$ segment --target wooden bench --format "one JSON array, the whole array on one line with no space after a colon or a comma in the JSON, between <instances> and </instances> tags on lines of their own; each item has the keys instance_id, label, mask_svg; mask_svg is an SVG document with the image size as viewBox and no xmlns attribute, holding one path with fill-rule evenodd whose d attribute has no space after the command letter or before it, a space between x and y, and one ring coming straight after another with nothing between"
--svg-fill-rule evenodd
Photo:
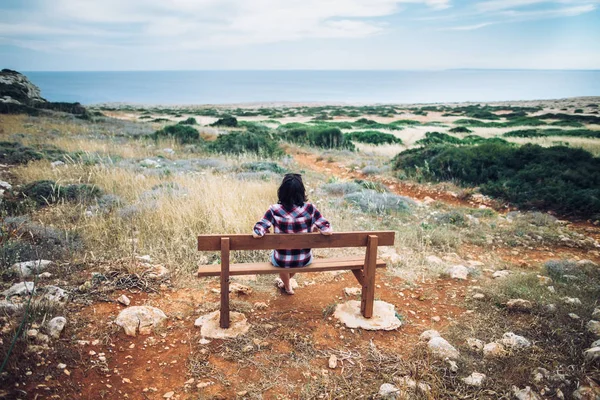
<instances>
[{"instance_id":1,"label":"wooden bench","mask_svg":"<svg viewBox=\"0 0 600 400\"><path fill-rule=\"evenodd\" d=\"M221 264L201 265L198 271L198 277L220 276L221 297L220 314L220 328L228 328L230 324L229 313L229 277L239 275L270 274L278 274L282 272L296 273L309 272L319 272L343 270L351 270L362 287L361 306L361 313L366 318L371 318L373 313L376 268L385 268L385 262L377 259L377 246L390 246L394 244L395 232L391 231L380 231L376 232L352 232L334 233L328 236L317 233L287 234L267 234L261 238L254 238L250 235L198 235L198 251L221 251ZM285 249L324 248L350 248L352 247L366 247L365 257L346 257L319 259L314 259L310 265L305 267L287 269L276 267L269 263L256 263L230 264L230 250L262 250Z\"/></svg>"}]
</instances>

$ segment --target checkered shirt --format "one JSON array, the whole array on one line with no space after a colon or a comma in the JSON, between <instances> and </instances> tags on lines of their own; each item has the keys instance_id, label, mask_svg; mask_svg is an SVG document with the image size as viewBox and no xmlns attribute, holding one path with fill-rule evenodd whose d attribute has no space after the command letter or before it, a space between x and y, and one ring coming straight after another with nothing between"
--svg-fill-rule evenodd
<instances>
[{"instance_id":1,"label":"checkered shirt","mask_svg":"<svg viewBox=\"0 0 600 400\"><path fill-rule=\"evenodd\" d=\"M296 206L291 210L287 210L280 204L271 205L261 220L255 224L253 229L255 233L261 236L268 232L270 227L274 226L274 233L278 234L295 233L307 233L315 229L323 232L332 231L330 223L322 216L315 206L310 203L305 203L301 206ZM278 266L286 268L302 267L308 264L312 258L312 254L311 249L276 249L274 252L274 258Z\"/></svg>"}]
</instances>

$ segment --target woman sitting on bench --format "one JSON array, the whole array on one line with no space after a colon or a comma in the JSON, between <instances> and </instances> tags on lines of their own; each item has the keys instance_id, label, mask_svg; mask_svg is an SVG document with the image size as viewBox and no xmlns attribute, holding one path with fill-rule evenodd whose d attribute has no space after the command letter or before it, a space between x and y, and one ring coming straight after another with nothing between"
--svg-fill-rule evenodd
<instances>
[{"instance_id":1,"label":"woman sitting on bench","mask_svg":"<svg viewBox=\"0 0 600 400\"><path fill-rule=\"evenodd\" d=\"M261 220L254 225L252 237L261 238L273 225L275 234L298 233L306 233L317 230L324 235L332 235L331 224L324 218L313 204L307 202L305 187L300 174L286 174L278 190L278 204L271 205ZM271 252L271 261L274 266L284 268L292 268L308 266L312 261L312 249L276 249ZM280 278L277 285L286 294L293 295L294 293L289 280L296 274L292 273L280 273Z\"/></svg>"}]
</instances>

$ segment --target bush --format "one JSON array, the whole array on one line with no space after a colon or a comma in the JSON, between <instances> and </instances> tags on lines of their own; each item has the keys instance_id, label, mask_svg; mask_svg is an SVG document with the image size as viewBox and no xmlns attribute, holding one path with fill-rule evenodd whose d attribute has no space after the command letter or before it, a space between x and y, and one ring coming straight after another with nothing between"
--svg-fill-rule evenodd
<instances>
[{"instance_id":1,"label":"bush","mask_svg":"<svg viewBox=\"0 0 600 400\"><path fill-rule=\"evenodd\" d=\"M435 222L442 225L453 225L461 227L464 227L468 225L468 220L465 214L459 211L452 211L448 212L439 214L434 217Z\"/></svg>"},{"instance_id":2,"label":"bush","mask_svg":"<svg viewBox=\"0 0 600 400\"><path fill-rule=\"evenodd\" d=\"M360 192L351 193L344 196L344 199L348 202L357 206L364 212L379 214L384 214L392 212L408 212L411 206L415 204L410 198L389 193L381 193L371 190L365 190Z\"/></svg>"},{"instance_id":3,"label":"bush","mask_svg":"<svg viewBox=\"0 0 600 400\"><path fill-rule=\"evenodd\" d=\"M169 125L158 131L153 134L153 138L156 140L160 138L169 137L176 139L179 142L183 144L188 144L198 142L200 138L199 132L194 128L188 125L176 124L178 125Z\"/></svg>"},{"instance_id":4,"label":"bush","mask_svg":"<svg viewBox=\"0 0 600 400\"><path fill-rule=\"evenodd\" d=\"M458 126L460 127L455 127L450 129L449 132L454 133L472 133L472 130L462 126Z\"/></svg>"},{"instance_id":5,"label":"bush","mask_svg":"<svg viewBox=\"0 0 600 400\"><path fill-rule=\"evenodd\" d=\"M190 117L185 120L178 122L179 125L196 125L198 124L195 118L194 117Z\"/></svg>"},{"instance_id":6,"label":"bush","mask_svg":"<svg viewBox=\"0 0 600 400\"><path fill-rule=\"evenodd\" d=\"M600 214L600 159L583 150L559 146L546 148L529 144L517 147L502 143L487 142L473 147L460 147L441 145L407 150L394 158L394 169L410 172L418 171L427 179L438 181L447 180L456 180L466 185L480 185L482 193L504 199L523 208L553 210L566 215L575 215L585 217L593 217Z\"/></svg>"},{"instance_id":7,"label":"bush","mask_svg":"<svg viewBox=\"0 0 600 400\"><path fill-rule=\"evenodd\" d=\"M39 206L55 203L62 199L73 202L88 202L102 195L102 190L93 185L83 184L75 184L64 186L60 186L53 181L47 180L35 181L25 185L21 189L21 196L34 202Z\"/></svg>"},{"instance_id":8,"label":"bush","mask_svg":"<svg viewBox=\"0 0 600 400\"><path fill-rule=\"evenodd\" d=\"M419 145L428 146L438 144L462 144L462 140L453 136L444 133L436 132L427 132L424 138L417 141L414 143Z\"/></svg>"},{"instance_id":9,"label":"bush","mask_svg":"<svg viewBox=\"0 0 600 400\"><path fill-rule=\"evenodd\" d=\"M17 142L0 142L0 163L7 164L25 164L33 160L39 160L43 158L43 154L29 147L24 146Z\"/></svg>"},{"instance_id":10,"label":"bush","mask_svg":"<svg viewBox=\"0 0 600 400\"><path fill-rule=\"evenodd\" d=\"M219 127L237 127L238 125L238 120L234 117L230 115L226 115L219 119L215 122L211 124L210 125L210 126Z\"/></svg>"},{"instance_id":11,"label":"bush","mask_svg":"<svg viewBox=\"0 0 600 400\"><path fill-rule=\"evenodd\" d=\"M330 128L318 126L312 126L300 124L287 124L279 127L278 131L281 138L290 142L305 145L309 145L318 147L331 149L333 148L354 150L354 146L351 141L347 140L339 128Z\"/></svg>"},{"instance_id":12,"label":"bush","mask_svg":"<svg viewBox=\"0 0 600 400\"><path fill-rule=\"evenodd\" d=\"M358 131L347 133L345 135L346 139L355 141L363 143L367 143L376 145L389 144L402 144L402 140L391 134L385 133L379 131L371 130L365 131Z\"/></svg>"},{"instance_id":13,"label":"bush","mask_svg":"<svg viewBox=\"0 0 600 400\"><path fill-rule=\"evenodd\" d=\"M354 182L335 182L333 183L329 183L322 186L322 189L326 192L333 195L344 195L361 191L363 188L358 184Z\"/></svg>"},{"instance_id":14,"label":"bush","mask_svg":"<svg viewBox=\"0 0 600 400\"><path fill-rule=\"evenodd\" d=\"M208 145L208 149L214 152L221 153L236 154L253 153L265 157L281 156L283 152L279 147L277 142L269 134L248 130L243 132L237 131L226 134L218 135L216 140Z\"/></svg>"},{"instance_id":15,"label":"bush","mask_svg":"<svg viewBox=\"0 0 600 400\"><path fill-rule=\"evenodd\" d=\"M600 138L600 131L597 131L585 129L574 129L568 130L552 128L550 129L535 129L517 130L504 133L503 136L508 137L521 137L525 138L532 137L565 136L572 137L577 137Z\"/></svg>"},{"instance_id":16,"label":"bush","mask_svg":"<svg viewBox=\"0 0 600 400\"><path fill-rule=\"evenodd\" d=\"M283 174L286 170L274 162L249 162L241 165L242 168L246 170L255 172L262 171L269 171L278 174Z\"/></svg>"}]
</instances>

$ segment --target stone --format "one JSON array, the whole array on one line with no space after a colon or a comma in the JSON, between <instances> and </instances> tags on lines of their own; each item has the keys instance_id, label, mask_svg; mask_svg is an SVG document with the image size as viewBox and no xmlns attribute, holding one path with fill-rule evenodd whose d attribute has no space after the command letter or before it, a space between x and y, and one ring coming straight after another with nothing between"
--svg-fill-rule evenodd
<instances>
[{"instance_id":1,"label":"stone","mask_svg":"<svg viewBox=\"0 0 600 400\"><path fill-rule=\"evenodd\" d=\"M379 398L387 400L397 399L400 395L400 391L397 387L392 384L386 383L385 383L380 386L378 393Z\"/></svg>"},{"instance_id":2,"label":"stone","mask_svg":"<svg viewBox=\"0 0 600 400\"><path fill-rule=\"evenodd\" d=\"M600 307L596 307L592 313L591 318L594 320L600 320Z\"/></svg>"},{"instance_id":3,"label":"stone","mask_svg":"<svg viewBox=\"0 0 600 400\"><path fill-rule=\"evenodd\" d=\"M344 294L347 296L358 296L362 294L362 288L358 287L347 287L343 289Z\"/></svg>"},{"instance_id":4,"label":"stone","mask_svg":"<svg viewBox=\"0 0 600 400\"><path fill-rule=\"evenodd\" d=\"M475 268L479 268L485 266L485 265L483 262L475 260L471 260L467 261L467 263L470 267Z\"/></svg>"},{"instance_id":5,"label":"stone","mask_svg":"<svg viewBox=\"0 0 600 400\"><path fill-rule=\"evenodd\" d=\"M467 377L461 379L466 384L470 386L481 387L486 377L486 375L481 373L473 372L472 374Z\"/></svg>"},{"instance_id":6,"label":"stone","mask_svg":"<svg viewBox=\"0 0 600 400\"><path fill-rule=\"evenodd\" d=\"M429 352L434 356L442 360L447 359L458 359L459 355L458 350L454 347L442 337L432 337L427 344Z\"/></svg>"},{"instance_id":7,"label":"stone","mask_svg":"<svg viewBox=\"0 0 600 400\"><path fill-rule=\"evenodd\" d=\"M426 342L435 337L439 337L441 336L438 331L434 330L426 330L428 331L424 331L419 337L419 341Z\"/></svg>"},{"instance_id":8,"label":"stone","mask_svg":"<svg viewBox=\"0 0 600 400\"><path fill-rule=\"evenodd\" d=\"M236 282L230 284L229 288L229 292L238 294L249 295L252 293L252 288L246 285L241 284Z\"/></svg>"},{"instance_id":9,"label":"stone","mask_svg":"<svg viewBox=\"0 0 600 400\"><path fill-rule=\"evenodd\" d=\"M37 329L31 329L27 331L26 334L28 338L36 338L39 332Z\"/></svg>"},{"instance_id":10,"label":"stone","mask_svg":"<svg viewBox=\"0 0 600 400\"><path fill-rule=\"evenodd\" d=\"M517 335L511 332L506 332L503 336L498 342L506 348L513 350L518 350L527 348L531 346L531 342L524 337L519 335Z\"/></svg>"},{"instance_id":11,"label":"stone","mask_svg":"<svg viewBox=\"0 0 600 400\"><path fill-rule=\"evenodd\" d=\"M21 296L31 294L34 290L34 282L21 282L13 285L8 289L2 292L2 296L8 297L15 296Z\"/></svg>"},{"instance_id":12,"label":"stone","mask_svg":"<svg viewBox=\"0 0 600 400\"><path fill-rule=\"evenodd\" d=\"M469 270L468 268L462 265L456 265L450 267L445 271L447 275L449 275L450 278L460 280L465 280L468 278Z\"/></svg>"},{"instance_id":13,"label":"stone","mask_svg":"<svg viewBox=\"0 0 600 400\"><path fill-rule=\"evenodd\" d=\"M361 302L356 300L351 300L344 303L338 304L333 315L336 318L348 328L359 328L367 330L394 330L398 328L402 325L401 321L397 318L394 305L383 301L374 301L373 316L368 319L363 317L360 311Z\"/></svg>"},{"instance_id":14,"label":"stone","mask_svg":"<svg viewBox=\"0 0 600 400\"><path fill-rule=\"evenodd\" d=\"M547 304L543 306L543 311L548 314L553 314L556 312L557 308L555 304Z\"/></svg>"},{"instance_id":15,"label":"stone","mask_svg":"<svg viewBox=\"0 0 600 400\"><path fill-rule=\"evenodd\" d=\"M335 355L331 355L329 358L328 363L328 367L331 369L335 369L337 366L338 360L336 356Z\"/></svg>"},{"instance_id":16,"label":"stone","mask_svg":"<svg viewBox=\"0 0 600 400\"><path fill-rule=\"evenodd\" d=\"M1 181L0 179L0 188L6 190L10 190L12 189L12 185L9 183L5 181Z\"/></svg>"},{"instance_id":17,"label":"stone","mask_svg":"<svg viewBox=\"0 0 600 400\"><path fill-rule=\"evenodd\" d=\"M131 306L133 307L128 307L121 311L115 321L116 324L124 329L126 335L135 337L138 331L140 334L147 335L152 334L152 329L161 325L168 318L163 311L155 307L149 306Z\"/></svg>"},{"instance_id":18,"label":"stone","mask_svg":"<svg viewBox=\"0 0 600 400\"><path fill-rule=\"evenodd\" d=\"M34 106L38 103L44 103L47 101L41 97L40 89L32 83L29 80L25 75L15 71L7 69L0 70L0 87L2 88L0 92L0 102L17 106ZM16 110L20 110L20 108L16 108Z\"/></svg>"},{"instance_id":19,"label":"stone","mask_svg":"<svg viewBox=\"0 0 600 400\"><path fill-rule=\"evenodd\" d=\"M161 265L153 265L143 272L142 275L147 278L153 280L162 280L167 279L170 275L170 271L165 266Z\"/></svg>"},{"instance_id":20,"label":"stone","mask_svg":"<svg viewBox=\"0 0 600 400\"><path fill-rule=\"evenodd\" d=\"M56 286L50 285L51 286L46 286L44 289L44 293L43 297L48 300L52 302L59 302L66 301L68 297L67 292L61 288Z\"/></svg>"},{"instance_id":21,"label":"stone","mask_svg":"<svg viewBox=\"0 0 600 400\"><path fill-rule=\"evenodd\" d=\"M532 378L535 383L539 384L543 382L549 375L550 374L548 370L544 368L538 367L532 373Z\"/></svg>"},{"instance_id":22,"label":"stone","mask_svg":"<svg viewBox=\"0 0 600 400\"><path fill-rule=\"evenodd\" d=\"M441 317L437 316L432 316L431 318L432 322L439 322L441 321Z\"/></svg>"},{"instance_id":23,"label":"stone","mask_svg":"<svg viewBox=\"0 0 600 400\"><path fill-rule=\"evenodd\" d=\"M573 313L570 313L568 314L569 318L570 318L574 320L579 320L580 318L577 314Z\"/></svg>"},{"instance_id":24,"label":"stone","mask_svg":"<svg viewBox=\"0 0 600 400\"><path fill-rule=\"evenodd\" d=\"M513 395L516 400L542 400L542 398L528 386L527 386L523 389L519 389L518 387L514 386L512 387Z\"/></svg>"},{"instance_id":25,"label":"stone","mask_svg":"<svg viewBox=\"0 0 600 400\"><path fill-rule=\"evenodd\" d=\"M163 398L168 399L169 399L174 396L174 391L170 391L163 394Z\"/></svg>"},{"instance_id":26,"label":"stone","mask_svg":"<svg viewBox=\"0 0 600 400\"><path fill-rule=\"evenodd\" d=\"M11 266L11 270L17 274L20 278L26 278L41 272L49 267L53 265L53 262L48 260L43 260L35 260L23 262L16 263Z\"/></svg>"},{"instance_id":27,"label":"stone","mask_svg":"<svg viewBox=\"0 0 600 400\"><path fill-rule=\"evenodd\" d=\"M426 257L426 261L430 264L437 265L444 265L444 261L440 258L434 255L430 255Z\"/></svg>"},{"instance_id":28,"label":"stone","mask_svg":"<svg viewBox=\"0 0 600 400\"><path fill-rule=\"evenodd\" d=\"M129 306L131 302L129 298L125 295L123 293L117 300L117 302L126 306Z\"/></svg>"},{"instance_id":29,"label":"stone","mask_svg":"<svg viewBox=\"0 0 600 400\"><path fill-rule=\"evenodd\" d=\"M48 279L52 277L52 274L48 272L44 272L40 274L39 273L39 277L44 279Z\"/></svg>"},{"instance_id":30,"label":"stone","mask_svg":"<svg viewBox=\"0 0 600 400\"><path fill-rule=\"evenodd\" d=\"M58 160L56 161L55 161L50 164L51 166L51 168L57 168L66 165L63 161Z\"/></svg>"},{"instance_id":31,"label":"stone","mask_svg":"<svg viewBox=\"0 0 600 400\"><path fill-rule=\"evenodd\" d=\"M220 328L220 311L215 311L200 317L195 321L194 325L201 328L201 334L203 337L215 339L234 338L246 334L250 327L244 314L236 312L230 312L230 327L226 329Z\"/></svg>"},{"instance_id":32,"label":"stone","mask_svg":"<svg viewBox=\"0 0 600 400\"><path fill-rule=\"evenodd\" d=\"M63 331L67 321L65 317L59 316L60 317L56 317L49 321L46 328L48 333L52 338L57 339L59 338L62 331Z\"/></svg>"},{"instance_id":33,"label":"stone","mask_svg":"<svg viewBox=\"0 0 600 400\"><path fill-rule=\"evenodd\" d=\"M522 299L512 299L508 301L506 305L508 310L512 311L523 312L530 312L533 308L533 303L530 301Z\"/></svg>"},{"instance_id":34,"label":"stone","mask_svg":"<svg viewBox=\"0 0 600 400\"><path fill-rule=\"evenodd\" d=\"M4 312L8 314L11 314L16 312L20 310L23 306L22 304L15 304L10 301L6 300L0 300L0 312Z\"/></svg>"},{"instance_id":35,"label":"stone","mask_svg":"<svg viewBox=\"0 0 600 400\"><path fill-rule=\"evenodd\" d=\"M600 359L600 347L596 346L598 347L592 347L584 351L584 356L586 360L591 362Z\"/></svg>"},{"instance_id":36,"label":"stone","mask_svg":"<svg viewBox=\"0 0 600 400\"><path fill-rule=\"evenodd\" d=\"M481 340L474 338L467 338L466 342L468 347L475 351L479 352L483 351L483 350L485 343Z\"/></svg>"},{"instance_id":37,"label":"stone","mask_svg":"<svg viewBox=\"0 0 600 400\"><path fill-rule=\"evenodd\" d=\"M576 265L579 267L598 267L598 264L591 260L587 259L584 259L577 261Z\"/></svg>"},{"instance_id":38,"label":"stone","mask_svg":"<svg viewBox=\"0 0 600 400\"><path fill-rule=\"evenodd\" d=\"M160 163L157 161L150 159L145 159L139 163L145 167L155 167L155 168L160 166Z\"/></svg>"},{"instance_id":39,"label":"stone","mask_svg":"<svg viewBox=\"0 0 600 400\"><path fill-rule=\"evenodd\" d=\"M67 365L63 363L59 363L57 366L57 369L61 369L62 370L66 368L67 366Z\"/></svg>"},{"instance_id":40,"label":"stone","mask_svg":"<svg viewBox=\"0 0 600 400\"><path fill-rule=\"evenodd\" d=\"M591 333L595 335L596 337L600 337L600 322L595 320L590 320L586 325L587 330Z\"/></svg>"},{"instance_id":41,"label":"stone","mask_svg":"<svg viewBox=\"0 0 600 400\"><path fill-rule=\"evenodd\" d=\"M498 270L500 271L495 271L492 275L493 278L496 279L500 278L504 278L511 274L511 271L507 270Z\"/></svg>"},{"instance_id":42,"label":"stone","mask_svg":"<svg viewBox=\"0 0 600 400\"><path fill-rule=\"evenodd\" d=\"M578 306L583 304L579 298L563 297L562 300L565 304Z\"/></svg>"},{"instance_id":43,"label":"stone","mask_svg":"<svg viewBox=\"0 0 600 400\"><path fill-rule=\"evenodd\" d=\"M580 384L579 388L572 393L572 398L578 400L596 400L600 398L600 386L591 379L586 377L584 382Z\"/></svg>"},{"instance_id":44,"label":"stone","mask_svg":"<svg viewBox=\"0 0 600 400\"><path fill-rule=\"evenodd\" d=\"M263 302L255 302L253 306L256 310L264 310L268 308L268 307L267 303Z\"/></svg>"},{"instance_id":45,"label":"stone","mask_svg":"<svg viewBox=\"0 0 600 400\"><path fill-rule=\"evenodd\" d=\"M506 350L502 344L501 344L493 342L486 344L483 348L483 354L484 358L498 358L503 357L507 354Z\"/></svg>"},{"instance_id":46,"label":"stone","mask_svg":"<svg viewBox=\"0 0 600 400\"><path fill-rule=\"evenodd\" d=\"M147 263L151 263L152 261L152 259L150 255L144 255L142 256L136 256L135 258L140 261Z\"/></svg>"},{"instance_id":47,"label":"stone","mask_svg":"<svg viewBox=\"0 0 600 400\"><path fill-rule=\"evenodd\" d=\"M485 298L485 295L481 293L477 293L473 295L472 298L477 300L481 300Z\"/></svg>"},{"instance_id":48,"label":"stone","mask_svg":"<svg viewBox=\"0 0 600 400\"><path fill-rule=\"evenodd\" d=\"M448 359L445 360L448 366L448 369L453 373L457 373L459 369L457 364L456 361Z\"/></svg>"}]
</instances>

